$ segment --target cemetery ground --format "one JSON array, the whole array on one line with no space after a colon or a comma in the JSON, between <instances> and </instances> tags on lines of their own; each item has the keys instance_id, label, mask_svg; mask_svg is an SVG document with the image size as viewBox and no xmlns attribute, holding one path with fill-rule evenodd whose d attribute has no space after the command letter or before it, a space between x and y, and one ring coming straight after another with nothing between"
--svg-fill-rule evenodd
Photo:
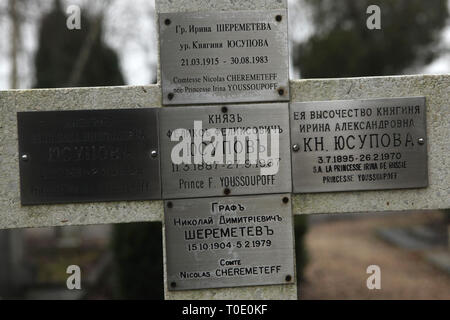
<instances>
[{"instance_id":1,"label":"cemetery ground","mask_svg":"<svg viewBox=\"0 0 450 320\"><path fill-rule=\"evenodd\" d=\"M308 217L309 229L306 235L306 243L308 254L308 263L305 270L305 279L299 285L299 299L450 299L450 251L448 245L448 217L441 211L420 212L395 212L364 214L340 214L312 215ZM116 273L113 263L110 241L111 225L97 226L25 229L23 230L26 241L26 268L33 271L32 282L18 298L25 299L113 299L119 297L114 293L117 286ZM83 288L81 292L66 290L65 283L67 276L65 269L68 263L78 263L83 270ZM378 265L381 269L381 290L368 290L365 282L369 276L366 272L368 265ZM440 264L436 264L436 257L443 257Z\"/></svg>"},{"instance_id":2,"label":"cemetery ground","mask_svg":"<svg viewBox=\"0 0 450 320\"><path fill-rule=\"evenodd\" d=\"M298 293L300 299L450 299L450 274L449 269L450 253L447 233L448 219L442 211L428 212L382 213L353 215L349 214L339 215L321 215L309 217L310 226L306 237L309 259L305 272L305 281L301 282ZM366 268L370 265L378 265L381 269L381 290L369 290L366 286L366 281L370 274L366 274ZM434 262L436 257L445 257L438 266Z\"/></svg>"}]
</instances>

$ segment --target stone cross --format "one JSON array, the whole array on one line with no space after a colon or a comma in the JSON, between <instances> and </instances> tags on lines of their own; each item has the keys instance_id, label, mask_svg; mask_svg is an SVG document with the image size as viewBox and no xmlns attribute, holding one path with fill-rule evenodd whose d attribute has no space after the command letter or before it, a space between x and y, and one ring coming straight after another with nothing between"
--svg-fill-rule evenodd
<instances>
[{"instance_id":1,"label":"stone cross","mask_svg":"<svg viewBox=\"0 0 450 320\"><path fill-rule=\"evenodd\" d=\"M163 201L146 201L28 206L21 206L20 199L18 140L16 113L22 111L41 111L137 108L162 107L161 85L159 80L157 85L140 86L23 90L0 91L0 229L101 224L152 221L163 221ZM362 99L398 97L425 96L427 103L427 123L429 183L428 188L381 191L368 191L303 194L293 196L293 214L346 213L444 209L450 207L450 164L448 159L450 128L449 120L450 75L414 75L410 76L300 80L290 80L291 102ZM199 290L174 292L168 290L165 280L165 299L297 299L297 288L293 285L279 285ZM286 8L286 1L249 0L204 1L156 0L157 13L206 11L217 10L222 11L280 9Z\"/></svg>"}]
</instances>

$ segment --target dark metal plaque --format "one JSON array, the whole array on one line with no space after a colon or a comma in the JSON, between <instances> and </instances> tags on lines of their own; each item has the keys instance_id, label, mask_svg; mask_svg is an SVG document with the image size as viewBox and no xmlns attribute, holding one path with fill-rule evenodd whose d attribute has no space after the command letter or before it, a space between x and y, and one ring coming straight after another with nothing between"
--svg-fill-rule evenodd
<instances>
[{"instance_id":1,"label":"dark metal plaque","mask_svg":"<svg viewBox=\"0 0 450 320\"><path fill-rule=\"evenodd\" d=\"M221 198L193 199L165 201L165 226L167 269L168 290L180 290L261 285L295 283L295 275L293 257L293 233L291 199L290 194Z\"/></svg>"},{"instance_id":2,"label":"dark metal plaque","mask_svg":"<svg viewBox=\"0 0 450 320\"><path fill-rule=\"evenodd\" d=\"M289 142L289 112L287 103L272 103L274 104L213 106L163 108L160 113L160 123L162 190L164 199L213 197L211 196L281 193L292 192L291 180ZM223 150L217 154L221 156L216 162L196 161L194 153L207 154L206 147L212 143L216 148L219 143L217 139L212 139L207 130L211 130L219 135L223 141ZM173 155L180 153L177 146L188 141L191 146L187 160L181 163L174 160ZM242 129L248 129L249 133L254 133L258 141L253 143L248 140L233 139L228 130L239 135ZM270 130L277 130L279 138L278 142L270 133L266 139L260 135ZM182 129L187 131L183 137L178 139L171 139L177 129ZM249 154L253 152L259 153L257 161L250 162ZM241 152L246 153L246 160L239 162L236 155ZM270 142L266 147L262 145L263 141ZM272 143L272 138L278 145Z\"/></svg>"},{"instance_id":3,"label":"dark metal plaque","mask_svg":"<svg viewBox=\"0 0 450 320\"><path fill-rule=\"evenodd\" d=\"M410 98L390 98L382 99L293 103L290 108L292 155L293 192L297 193L320 192L414 188L428 187L426 116L425 97L412 97Z\"/></svg>"},{"instance_id":4,"label":"dark metal plaque","mask_svg":"<svg viewBox=\"0 0 450 320\"><path fill-rule=\"evenodd\" d=\"M161 195L158 147L158 108L137 109L73 111L21 112L17 113L18 125L20 175L21 185L21 201L23 205L104 201L161 199Z\"/></svg>"},{"instance_id":5,"label":"dark metal plaque","mask_svg":"<svg viewBox=\"0 0 450 320\"><path fill-rule=\"evenodd\" d=\"M161 75L164 104L199 104L245 102L289 101L289 65L287 27L287 10L267 10L263 11L203 12L183 13L160 13L159 18Z\"/></svg>"}]
</instances>

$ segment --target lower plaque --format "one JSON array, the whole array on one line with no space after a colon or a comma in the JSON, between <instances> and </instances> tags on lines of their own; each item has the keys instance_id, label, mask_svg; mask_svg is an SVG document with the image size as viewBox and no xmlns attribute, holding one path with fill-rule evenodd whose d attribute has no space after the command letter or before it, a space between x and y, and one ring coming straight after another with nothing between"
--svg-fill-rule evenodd
<instances>
[{"instance_id":1,"label":"lower plaque","mask_svg":"<svg viewBox=\"0 0 450 320\"><path fill-rule=\"evenodd\" d=\"M295 283L292 213L290 194L233 197L227 198L189 199L165 201L165 226L168 288L172 290L181 290L228 287Z\"/></svg>"},{"instance_id":2,"label":"lower plaque","mask_svg":"<svg viewBox=\"0 0 450 320\"><path fill-rule=\"evenodd\" d=\"M161 193L158 148L158 108L143 109L99 110L33 112L21 112L17 114L18 125L21 196L22 205L105 201L136 200L146 200L161 199Z\"/></svg>"}]
</instances>

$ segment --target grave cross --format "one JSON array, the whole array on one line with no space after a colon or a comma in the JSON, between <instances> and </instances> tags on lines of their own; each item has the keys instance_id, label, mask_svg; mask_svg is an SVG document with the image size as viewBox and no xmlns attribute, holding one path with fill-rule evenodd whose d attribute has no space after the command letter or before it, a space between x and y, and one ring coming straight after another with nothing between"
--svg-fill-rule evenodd
<instances>
[{"instance_id":1,"label":"grave cross","mask_svg":"<svg viewBox=\"0 0 450 320\"><path fill-rule=\"evenodd\" d=\"M158 85L141 86L0 91L0 172L0 229L118 223L149 221L163 221L164 204L161 200L149 201L111 202L26 206L21 206L19 172L19 162L31 160L19 154L18 141L17 113L31 111L51 111L119 109L143 109L162 106L162 101L170 96L161 87L161 73L158 69ZM290 103L317 101L328 101L412 97L426 97L426 141L428 169L427 176L428 186L419 188L369 191L310 193L292 195L293 214L339 213L352 212L444 209L450 207L450 167L448 159L450 128L448 119L450 95L450 75L416 75L410 76L302 80L292 80L289 84ZM179 291L171 291L165 279L165 299L297 299L296 285L288 284ZM216 2L168 0L155 0L159 22L159 14L176 13L219 11L225 15L242 10L273 10L286 9L287 5L285 0L221 1ZM165 277L167 273L167 256L164 242ZM167 227L163 224L163 235Z\"/></svg>"}]
</instances>

